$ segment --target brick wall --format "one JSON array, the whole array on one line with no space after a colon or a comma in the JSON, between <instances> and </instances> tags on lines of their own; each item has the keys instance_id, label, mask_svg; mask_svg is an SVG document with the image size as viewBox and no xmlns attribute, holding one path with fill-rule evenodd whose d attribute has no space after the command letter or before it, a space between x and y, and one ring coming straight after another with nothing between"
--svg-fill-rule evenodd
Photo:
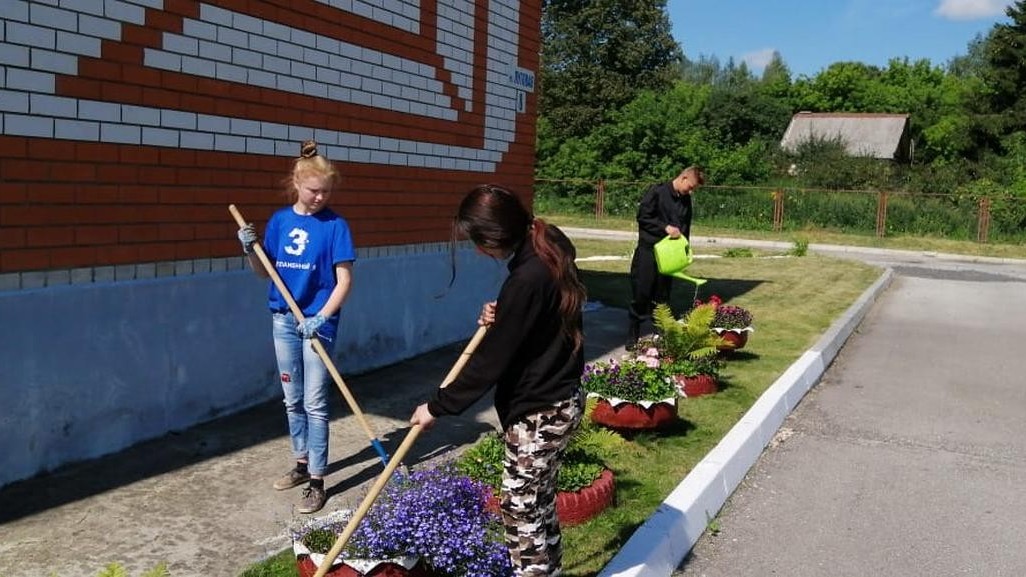
<instances>
[{"instance_id":1,"label":"brick wall","mask_svg":"<svg viewBox=\"0 0 1026 577\"><path fill-rule=\"evenodd\" d=\"M234 203L259 227L284 201L279 187L303 139L315 138L344 175L331 203L352 225L358 256L333 355L341 373L348 375L391 364L471 336L482 302L495 298L506 268L462 245L456 254L458 281L450 285L449 223L457 202L473 183L501 182L530 195L534 137L534 75L538 66L539 0L0 0L0 321L0 398L10 400L0 424L0 486L79 460L92 458L282 396L271 344L266 283L247 270L226 205Z\"/></svg>"},{"instance_id":2,"label":"brick wall","mask_svg":"<svg viewBox=\"0 0 1026 577\"><path fill-rule=\"evenodd\" d=\"M0 37L0 273L224 257L239 252L226 204L236 203L248 219L262 222L283 202L279 185L303 139L314 138L345 175L332 203L351 223L358 248L446 240L451 215L460 196L475 182L503 182L528 195L532 181L534 130L534 73L538 66L540 1L494 0L99 0L89 2L3 0Z\"/></svg>"}]
</instances>

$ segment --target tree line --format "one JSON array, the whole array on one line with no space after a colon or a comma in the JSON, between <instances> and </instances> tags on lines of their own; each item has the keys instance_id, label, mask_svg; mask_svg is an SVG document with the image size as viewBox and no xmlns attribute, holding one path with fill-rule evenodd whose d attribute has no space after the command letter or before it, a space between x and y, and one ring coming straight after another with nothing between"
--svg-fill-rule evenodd
<instances>
[{"instance_id":1,"label":"tree line","mask_svg":"<svg viewBox=\"0 0 1026 577\"><path fill-rule=\"evenodd\" d=\"M916 193L947 194L970 200L984 196L1026 198L1026 0L1017 1L1006 9L1006 19L968 44L965 53L944 64L895 56L884 68L857 62L836 62L812 76L794 76L778 53L758 76L743 63L709 57L689 58L672 36L665 0L626 2L616 0L544 0L536 168L539 195L553 201L572 201L576 195L594 196L594 180L651 182L668 178L685 165L702 164L711 183L736 186L749 185L839 189L880 189ZM909 113L914 153L911 163L900 164L846 156L839 141L808 142L792 153L783 152L778 144L793 114L801 112Z\"/></svg>"}]
</instances>

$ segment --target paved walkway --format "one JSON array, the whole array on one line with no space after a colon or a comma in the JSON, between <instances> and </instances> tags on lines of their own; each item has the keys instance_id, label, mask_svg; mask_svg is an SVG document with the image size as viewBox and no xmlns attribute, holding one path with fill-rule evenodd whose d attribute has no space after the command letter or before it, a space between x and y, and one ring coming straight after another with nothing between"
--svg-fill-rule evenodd
<instances>
[{"instance_id":1,"label":"paved walkway","mask_svg":"<svg viewBox=\"0 0 1026 577\"><path fill-rule=\"evenodd\" d=\"M291 466L282 404L276 401L125 450L117 454L64 468L57 473L0 488L0 577L94 577L108 562L121 562L133 577L166 560L174 577L235 577L248 565L290 546L284 534L288 523L305 516L292 512L302 489L274 492L270 483ZM462 351L462 344L445 348L378 371L350 378L342 375L387 451L396 449L408 431L407 421L415 406L439 385ZM332 406L337 409L331 424L331 472L327 478L329 499L326 510L360 505L364 492L383 469L365 434L337 392ZM468 444L499 425L487 397L462 416L448 418L419 437L403 463L411 465ZM621 310L606 308L585 313L587 358L594 359L621 352L627 314Z\"/></svg>"}]
</instances>

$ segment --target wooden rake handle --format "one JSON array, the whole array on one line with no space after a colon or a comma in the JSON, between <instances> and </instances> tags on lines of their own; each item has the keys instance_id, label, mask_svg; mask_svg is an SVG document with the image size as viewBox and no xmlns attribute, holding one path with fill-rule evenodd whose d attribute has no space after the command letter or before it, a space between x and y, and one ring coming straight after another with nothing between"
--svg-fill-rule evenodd
<instances>
[{"instance_id":1,"label":"wooden rake handle","mask_svg":"<svg viewBox=\"0 0 1026 577\"><path fill-rule=\"evenodd\" d=\"M383 462L387 464L389 459L382 445L370 426L327 351L318 338L310 339L313 347L322 360L356 418L369 437L372 445ZM252 246L270 278L284 298L290 310L299 323L304 320L304 315L259 242ZM227 208L240 228L244 227L247 223L235 205L232 204Z\"/></svg>"},{"instance_id":2,"label":"wooden rake handle","mask_svg":"<svg viewBox=\"0 0 1026 577\"><path fill-rule=\"evenodd\" d=\"M331 566L355 531L358 525L363 519L386 484L419 435L423 428L420 424L412 427L395 453L373 485L320 565L313 577L324 577ZM483 338L487 330L487 326L480 326L475 333L456 362L443 381L439 388L446 388L458 375Z\"/></svg>"}]
</instances>

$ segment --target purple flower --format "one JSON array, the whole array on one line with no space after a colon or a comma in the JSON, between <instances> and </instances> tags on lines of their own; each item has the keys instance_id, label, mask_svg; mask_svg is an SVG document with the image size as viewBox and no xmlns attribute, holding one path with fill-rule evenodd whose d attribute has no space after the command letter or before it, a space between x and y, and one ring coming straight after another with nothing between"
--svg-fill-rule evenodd
<instances>
[{"instance_id":1,"label":"purple flower","mask_svg":"<svg viewBox=\"0 0 1026 577\"><path fill-rule=\"evenodd\" d=\"M586 367L582 377L582 386L587 391L608 398L618 398L634 402L647 400L656 401L675 396L675 390L670 376L666 374L659 359L643 360L637 358L629 357L619 364L615 360L601 361Z\"/></svg>"},{"instance_id":2,"label":"purple flower","mask_svg":"<svg viewBox=\"0 0 1026 577\"><path fill-rule=\"evenodd\" d=\"M487 487L458 472L452 462L441 466L417 470L407 475L396 472L355 530L341 557L347 558L382 559L406 556L419 556L436 574L454 577L510 577L512 573L499 515L486 509ZM337 534L344 530L346 523L335 523L329 527Z\"/></svg>"}]
</instances>

